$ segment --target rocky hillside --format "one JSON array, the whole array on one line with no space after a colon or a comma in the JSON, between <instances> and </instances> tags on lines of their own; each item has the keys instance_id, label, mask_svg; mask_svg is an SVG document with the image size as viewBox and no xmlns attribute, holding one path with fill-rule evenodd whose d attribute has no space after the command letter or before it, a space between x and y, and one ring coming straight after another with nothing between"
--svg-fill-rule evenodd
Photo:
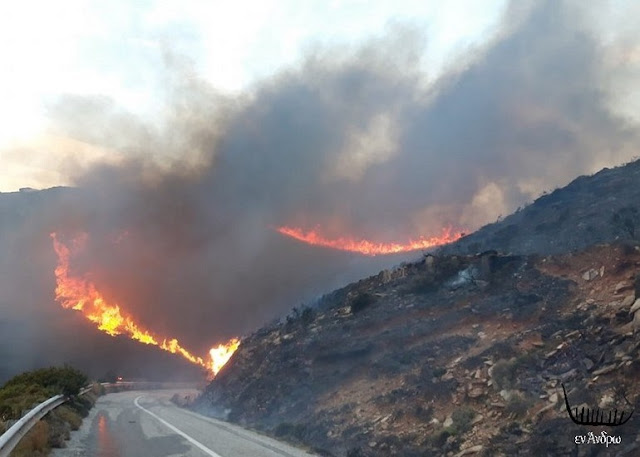
<instances>
[{"instance_id":1,"label":"rocky hillside","mask_svg":"<svg viewBox=\"0 0 640 457\"><path fill-rule=\"evenodd\" d=\"M581 253L553 256L502 256L491 253L475 256L428 256L423 261L372 277L327 296L318 310L306 309L290 316L286 323L265 328L243 341L240 351L207 390L199 406L201 410L225 411L229 419L307 445L323 455L344 456L504 455L603 455L611 449L591 445L576 454L575 436L603 430L622 437L618 455L636 455L640 450L636 415L625 426L601 428L573 425L566 412L560 382L564 382L574 406L640 411L640 386L635 382L640 372L640 343L634 333L640 326L640 315L633 312L640 307L640 246L632 244L595 246Z\"/></svg>"},{"instance_id":2,"label":"rocky hillside","mask_svg":"<svg viewBox=\"0 0 640 457\"><path fill-rule=\"evenodd\" d=\"M640 345L636 333L640 327L640 252L638 216L633 196L638 197L639 162L621 168L603 171L549 194L523 210L417 262L365 279L325 296L317 307L294 310L286 321L267 326L244 340L239 350L201 398L196 408L310 447L323 456L475 456L640 455L640 435L637 431L640 412ZM621 427L578 426L567 416L561 384L565 384L572 406L639 412ZM621 437L620 445L575 444L576 437L604 432ZM485 247L500 250L481 252Z\"/></svg>"},{"instance_id":3,"label":"rocky hillside","mask_svg":"<svg viewBox=\"0 0 640 457\"><path fill-rule=\"evenodd\" d=\"M581 176L565 187L542 196L532 204L497 222L486 226L453 244L441 248L440 252L444 254L472 254L492 249L507 253L534 254L545 254L569 252L583 249L594 244L622 240L640 240L640 159L621 167L610 169L606 168L592 176Z\"/></svg>"}]
</instances>

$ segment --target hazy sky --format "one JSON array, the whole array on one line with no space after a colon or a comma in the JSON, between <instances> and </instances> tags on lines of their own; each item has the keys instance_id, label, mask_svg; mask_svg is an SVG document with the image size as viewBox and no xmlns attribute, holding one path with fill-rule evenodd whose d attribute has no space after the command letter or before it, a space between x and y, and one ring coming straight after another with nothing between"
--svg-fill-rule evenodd
<instances>
[{"instance_id":1,"label":"hazy sky","mask_svg":"<svg viewBox=\"0 0 640 457\"><path fill-rule=\"evenodd\" d=\"M491 38L506 4L504 0L460 0L441 2L420 0L360 1L239 0L234 2L187 0L183 1L67 0L52 2L41 0L0 2L0 191L11 191L23 186L42 187L69 183L68 163L79 165L119 153L69 138L50 125L47 107L63 94L106 95L125 110L151 118L162 109L165 76L159 69L167 52L190 59L197 74L223 93L249 94L252 84L300 63L306 51L319 46L355 46L397 24L410 25L422 34L424 50L421 67L426 82L433 81L449 63L473 46ZM617 41L621 59L640 60L639 49L624 36L634 29L633 17L638 17L638 2L612 0L598 2L592 22L598 28L605 44ZM633 113L639 97L637 91L622 98L629 112Z\"/></svg>"},{"instance_id":2,"label":"hazy sky","mask_svg":"<svg viewBox=\"0 0 640 457\"><path fill-rule=\"evenodd\" d=\"M166 51L191 60L198 75L222 92L229 94L250 93L252 84L300 63L306 51L319 46L355 46L397 24L412 26L422 34L425 50L422 65L425 80L432 81L448 61L474 43L482 42L490 36L505 6L504 0L431 2L422 0L350 1L241 0L232 2L187 0L183 1L141 1L115 0L110 2L71 0L57 2L27 0L0 2L0 187L0 191L11 191L23 186L44 187L69 183L65 165L71 160L80 164L117 153L69 138L50 125L48 107L64 94L106 95L125 110L150 118L162 108L165 77L161 69Z\"/></svg>"}]
</instances>

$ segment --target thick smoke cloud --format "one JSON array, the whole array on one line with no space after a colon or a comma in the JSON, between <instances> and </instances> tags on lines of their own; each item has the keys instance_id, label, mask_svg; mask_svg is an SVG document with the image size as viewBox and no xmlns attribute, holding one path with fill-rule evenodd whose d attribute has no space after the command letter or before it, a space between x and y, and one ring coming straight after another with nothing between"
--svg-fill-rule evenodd
<instances>
[{"instance_id":1,"label":"thick smoke cloud","mask_svg":"<svg viewBox=\"0 0 640 457\"><path fill-rule=\"evenodd\" d=\"M51 107L50 115L62 133L113 152L111 163L77 171L78 193L49 216L52 224L69 237L79 229L91 234L87 250L73 264L79 274L89 273L104 293L140 319L149 329L179 337L189 347L202 352L212 343L247 332L296 305L334 287L398 262L398 258L365 258L303 246L274 232L279 225L318 227L328 236L351 236L383 241L402 241L422 235L437 235L444 225L471 230L515 209L547 189L565 184L573 177L630 159L638 139L637 127L612 111L611 72L606 49L585 23L580 9L572 4L549 1L532 4L512 3L492 41L461 56L434 84L426 85L419 66L421 33L401 28L356 50L315 50L300 67L278 74L238 98L221 97L196 75L187 63L167 54L167 112L155 119L143 119L123 111L106 98L67 96Z\"/></svg>"}]
</instances>

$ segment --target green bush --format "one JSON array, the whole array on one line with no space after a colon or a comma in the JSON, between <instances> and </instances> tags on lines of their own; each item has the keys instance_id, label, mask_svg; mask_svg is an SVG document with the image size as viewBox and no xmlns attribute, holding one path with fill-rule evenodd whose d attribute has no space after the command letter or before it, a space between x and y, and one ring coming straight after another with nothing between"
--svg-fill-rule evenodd
<instances>
[{"instance_id":1,"label":"green bush","mask_svg":"<svg viewBox=\"0 0 640 457\"><path fill-rule=\"evenodd\" d=\"M435 367L432 373L434 377L439 378L445 374L447 370L443 367Z\"/></svg>"},{"instance_id":2,"label":"green bush","mask_svg":"<svg viewBox=\"0 0 640 457\"><path fill-rule=\"evenodd\" d=\"M435 432L427 438L427 443L431 446L437 449L442 448L445 444L447 440L452 434L450 428L446 428Z\"/></svg>"},{"instance_id":3,"label":"green bush","mask_svg":"<svg viewBox=\"0 0 640 457\"><path fill-rule=\"evenodd\" d=\"M78 430L82 423L82 417L78 413L74 411L70 408L66 406L61 406L55 409L55 413L65 422L69 424L72 430Z\"/></svg>"},{"instance_id":4,"label":"green bush","mask_svg":"<svg viewBox=\"0 0 640 457\"><path fill-rule=\"evenodd\" d=\"M373 295L365 292L360 294L351 301L350 308L351 312L355 314L363 310L371 305L376 301Z\"/></svg>"},{"instance_id":5,"label":"green bush","mask_svg":"<svg viewBox=\"0 0 640 457\"><path fill-rule=\"evenodd\" d=\"M465 406L455 410L452 414L453 425L449 428L452 435L462 434L468 431L471 427L471 423L474 418L476 414L474 410L470 408Z\"/></svg>"},{"instance_id":6,"label":"green bush","mask_svg":"<svg viewBox=\"0 0 640 457\"><path fill-rule=\"evenodd\" d=\"M626 206L613 213L611 220L612 224L620 231L632 239L636 238L637 233L636 233L638 225L640 225L640 215L638 209L632 206Z\"/></svg>"},{"instance_id":7,"label":"green bush","mask_svg":"<svg viewBox=\"0 0 640 457\"><path fill-rule=\"evenodd\" d=\"M424 277L420 277L413 279L413 281L409 282L404 291L405 294L408 293L410 294L423 295L436 291L440 285L436 280L435 276L428 276Z\"/></svg>"},{"instance_id":8,"label":"green bush","mask_svg":"<svg viewBox=\"0 0 640 457\"><path fill-rule=\"evenodd\" d=\"M530 354L526 353L508 360L502 359L496 362L492 370L491 375L496 390L509 389L515 388L518 383L518 371L523 369L528 366L531 367L535 360Z\"/></svg>"},{"instance_id":9,"label":"green bush","mask_svg":"<svg viewBox=\"0 0 640 457\"><path fill-rule=\"evenodd\" d=\"M294 424L286 422L282 422L274 429L274 434L278 437L293 439L298 441L302 441L307 433L306 425L300 424Z\"/></svg>"},{"instance_id":10,"label":"green bush","mask_svg":"<svg viewBox=\"0 0 640 457\"><path fill-rule=\"evenodd\" d=\"M62 367L52 367L24 373L16 376L5 383L2 389L17 385L37 385L46 389L52 394L76 395L82 387L88 383L88 377L81 372L68 366Z\"/></svg>"},{"instance_id":11,"label":"green bush","mask_svg":"<svg viewBox=\"0 0 640 457\"><path fill-rule=\"evenodd\" d=\"M76 395L82 387L86 385L88 380L84 374L70 367L54 367L27 372L18 375L6 382L0 389L0 420L19 419L22 413L31 409L38 404L57 394Z\"/></svg>"},{"instance_id":12,"label":"green bush","mask_svg":"<svg viewBox=\"0 0 640 457\"><path fill-rule=\"evenodd\" d=\"M497 390L508 389L512 388L516 380L516 366L512 361L504 360L499 360L493 367L491 376L493 381L493 384Z\"/></svg>"},{"instance_id":13,"label":"green bush","mask_svg":"<svg viewBox=\"0 0 640 457\"><path fill-rule=\"evenodd\" d=\"M310 307L305 307L302 312L301 315L301 320L302 324L306 327L312 323L315 317L315 313L313 309Z\"/></svg>"},{"instance_id":14,"label":"green bush","mask_svg":"<svg viewBox=\"0 0 640 457\"><path fill-rule=\"evenodd\" d=\"M0 389L0 420L6 421L19 419L24 411L28 411L38 404L44 401L52 396L49 390L37 385L26 385L14 384Z\"/></svg>"},{"instance_id":15,"label":"green bush","mask_svg":"<svg viewBox=\"0 0 640 457\"><path fill-rule=\"evenodd\" d=\"M94 398L87 394L87 395L75 397L66 403L66 406L71 409L81 417L83 418L88 416L90 410L95 402Z\"/></svg>"},{"instance_id":16,"label":"green bush","mask_svg":"<svg viewBox=\"0 0 640 457\"><path fill-rule=\"evenodd\" d=\"M505 407L505 411L518 417L523 417L527 412L530 407L533 406L533 402L531 398L526 397L516 394L511 397L507 402Z\"/></svg>"}]
</instances>

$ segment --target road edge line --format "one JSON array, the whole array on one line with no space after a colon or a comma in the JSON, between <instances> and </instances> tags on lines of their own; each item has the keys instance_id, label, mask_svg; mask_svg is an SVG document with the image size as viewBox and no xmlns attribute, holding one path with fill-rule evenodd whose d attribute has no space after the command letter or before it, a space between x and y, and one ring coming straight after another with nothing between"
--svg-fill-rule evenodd
<instances>
[{"instance_id":1,"label":"road edge line","mask_svg":"<svg viewBox=\"0 0 640 457\"><path fill-rule=\"evenodd\" d=\"M140 405L138 401L144 396L142 394L134 399L135 406L153 417L167 427L184 438L191 443L207 454L212 457L223 457L201 443L177 428L154 413Z\"/></svg>"}]
</instances>

